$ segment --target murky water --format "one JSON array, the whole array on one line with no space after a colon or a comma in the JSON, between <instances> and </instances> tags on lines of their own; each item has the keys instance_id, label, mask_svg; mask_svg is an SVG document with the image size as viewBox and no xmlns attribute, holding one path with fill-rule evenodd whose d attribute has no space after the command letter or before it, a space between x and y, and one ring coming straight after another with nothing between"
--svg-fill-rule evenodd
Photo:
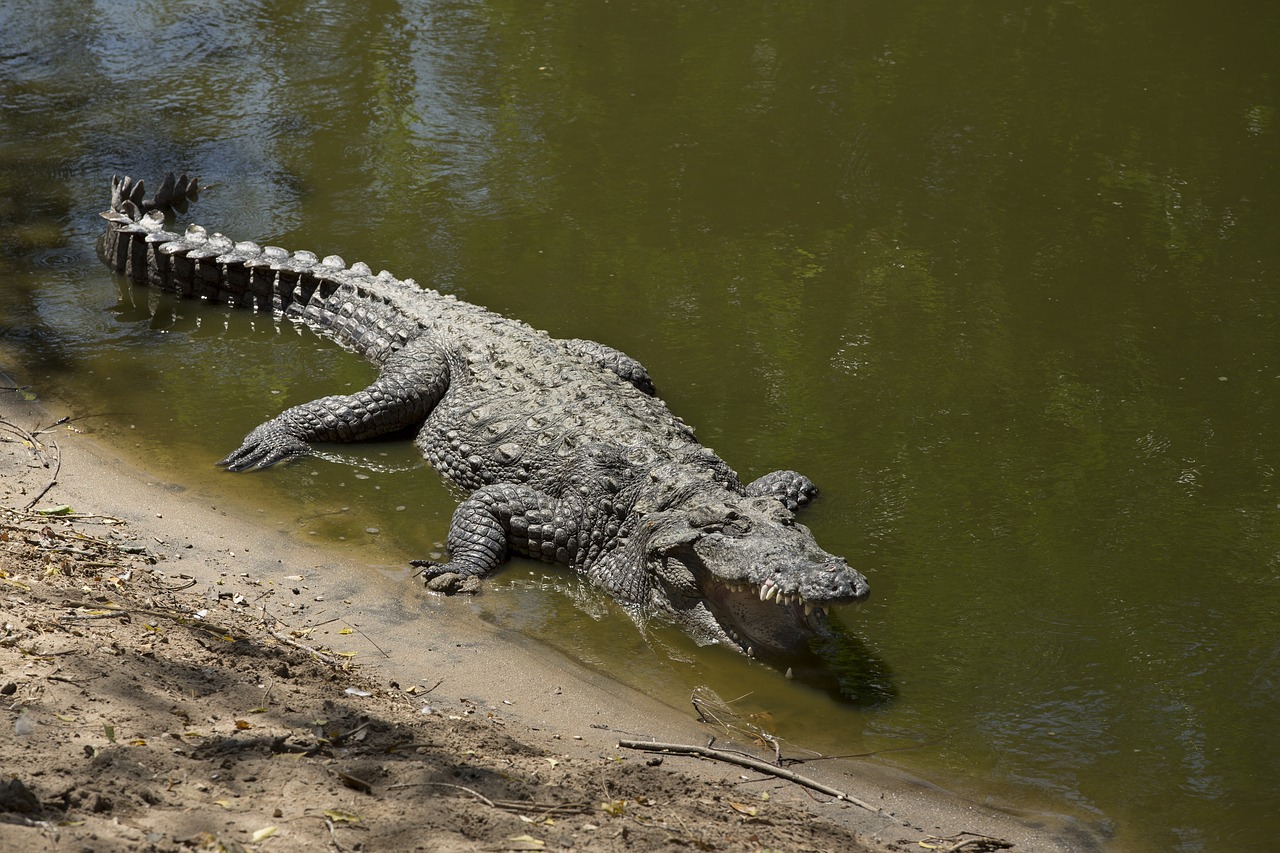
<instances>
[{"instance_id":1,"label":"murky water","mask_svg":"<svg viewBox=\"0 0 1280 853\"><path fill-rule=\"evenodd\" d=\"M875 597L828 659L844 700L659 629L647 643L613 604L528 562L513 566L482 601L483 616L523 630L679 703L700 682L772 715L784 737L839 753L922 745L885 759L1001 802L1076 812L1111 829L1126 849L1197 851L1266 847L1280 832L1280 556L1274 420L1280 403L1277 94L1280 11L1267 5L1212 7L1194 3L576 3L222 3L69 3L10 0L0 10L0 342L41 391L72 401L84 420L167 478L254 503L273 521L359 553L387 572L437 547L456 500L404 441L361 446L260 475L232 478L211 466L253 426L288 405L368 382L372 368L304 329L119 287L91 254L110 174L189 169L214 184L190 217L234 236L364 260L528 321L559 336L599 338L645 361L672 407L747 478L784 466L811 473L825 491L805 519L826 546L869 574Z\"/></svg>"}]
</instances>

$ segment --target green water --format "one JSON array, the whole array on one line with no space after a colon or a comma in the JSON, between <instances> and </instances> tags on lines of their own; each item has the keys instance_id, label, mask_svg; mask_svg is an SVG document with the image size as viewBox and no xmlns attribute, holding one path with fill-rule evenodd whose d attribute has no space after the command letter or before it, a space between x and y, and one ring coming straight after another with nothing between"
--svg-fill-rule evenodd
<instances>
[{"instance_id":1,"label":"green water","mask_svg":"<svg viewBox=\"0 0 1280 853\"><path fill-rule=\"evenodd\" d=\"M875 594L829 662L853 699L839 700L663 630L648 643L611 604L524 563L499 578L480 610L678 702L699 682L770 712L787 738L840 753L924 744L884 759L1002 804L1074 814L1114 836L1118 850L1264 850L1280 832L1280 533L1274 421L1280 402L1280 147L1277 143L1280 7L1263 3L649 2L235 3L6 1L0 15L0 355L166 479L254 502L270 522L361 552L388 572L436 547L456 500L403 442L348 449L264 475L236 479L211 467L252 426L290 404L366 383L372 369L305 330L253 316L121 290L91 254L110 174L189 169L213 184L190 217L233 236L364 260L567 336L602 339L645 362L671 406L746 478L786 466L810 473L824 491L805 519L822 543L868 573Z\"/></svg>"}]
</instances>

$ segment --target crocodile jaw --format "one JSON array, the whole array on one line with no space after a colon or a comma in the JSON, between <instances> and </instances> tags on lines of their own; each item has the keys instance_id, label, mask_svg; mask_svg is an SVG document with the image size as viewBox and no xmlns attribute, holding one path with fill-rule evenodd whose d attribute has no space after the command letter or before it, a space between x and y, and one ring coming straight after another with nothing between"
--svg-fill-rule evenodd
<instances>
[{"instance_id":1,"label":"crocodile jaw","mask_svg":"<svg viewBox=\"0 0 1280 853\"><path fill-rule=\"evenodd\" d=\"M798 595L786 595L767 583L763 587L747 582L729 582L703 577L701 586L709 611L732 644L748 655L754 657L793 653L805 650L812 638L829 634L828 614L830 607L849 605L860 608L860 600L841 601L809 602Z\"/></svg>"}]
</instances>

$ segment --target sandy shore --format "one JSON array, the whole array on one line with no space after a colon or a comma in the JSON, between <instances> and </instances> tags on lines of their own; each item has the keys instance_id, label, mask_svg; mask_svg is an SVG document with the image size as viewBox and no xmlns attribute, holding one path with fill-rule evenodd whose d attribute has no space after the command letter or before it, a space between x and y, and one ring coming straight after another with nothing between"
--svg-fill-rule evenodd
<instances>
[{"instance_id":1,"label":"sandy shore","mask_svg":"<svg viewBox=\"0 0 1280 853\"><path fill-rule=\"evenodd\" d=\"M496 850L581 849L1072 851L1102 849L1102 842L1078 822L1052 816L1012 815L967 801L871 761L788 762L785 769L825 788L828 793L722 761L653 753L621 746L620 741L653 741L734 748L768 761L774 752L696 718L693 709L673 709L598 675L531 641L473 618L445 601L389 647L419 649L415 654L371 655L381 644L359 626L387 621L361 618L382 605L351 580L358 571L327 571L345 559L216 506L179 484L160 482L68 424L54 425L60 414L0 390L0 585L4 598L0 645L0 690L6 731L0 742L0 849L45 850ZM340 603L340 617L319 625L304 616L303 602Z\"/></svg>"}]
</instances>

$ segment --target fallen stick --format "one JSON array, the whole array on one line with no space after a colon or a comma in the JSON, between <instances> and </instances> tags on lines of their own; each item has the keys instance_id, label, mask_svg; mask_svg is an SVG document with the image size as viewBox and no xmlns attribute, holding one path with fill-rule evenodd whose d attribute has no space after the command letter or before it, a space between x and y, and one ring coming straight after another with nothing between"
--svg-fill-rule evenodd
<instances>
[{"instance_id":1,"label":"fallen stick","mask_svg":"<svg viewBox=\"0 0 1280 853\"><path fill-rule=\"evenodd\" d=\"M110 611L110 615L141 615L169 619L187 627L218 636L227 637L233 636L234 632L230 629L215 623L207 621L193 613L176 610L118 605L110 602L99 602L64 599L61 604L65 607L101 611ZM73 614L68 618L95 618L91 616ZM106 618L102 616L96 618Z\"/></svg>"},{"instance_id":2,"label":"fallen stick","mask_svg":"<svg viewBox=\"0 0 1280 853\"><path fill-rule=\"evenodd\" d=\"M470 788L450 783L434 782L419 782L389 785L387 790L396 790L426 786L453 788L470 794L491 807L506 811L531 813L543 815L590 814L593 810L590 803L547 804L529 801L493 800Z\"/></svg>"},{"instance_id":3,"label":"fallen stick","mask_svg":"<svg viewBox=\"0 0 1280 853\"><path fill-rule=\"evenodd\" d=\"M47 485L26 504L25 509L29 511L57 484L57 479L60 473L61 463L61 452L56 441L50 439L50 444L57 453L55 458L54 471ZM45 461L45 468L49 464ZM34 435L31 440L35 442Z\"/></svg>"},{"instance_id":4,"label":"fallen stick","mask_svg":"<svg viewBox=\"0 0 1280 853\"><path fill-rule=\"evenodd\" d=\"M276 640L284 644L308 653L314 658L328 665L339 668L345 668L344 662L334 656L293 639L286 634L266 624L265 619L263 625Z\"/></svg>"},{"instance_id":5,"label":"fallen stick","mask_svg":"<svg viewBox=\"0 0 1280 853\"><path fill-rule=\"evenodd\" d=\"M946 838L940 838L936 836L929 836L918 842L919 846L945 853L958 853L968 846L977 846L983 851L994 851L1012 848L1014 844L1004 839L968 832L962 832L958 835ZM946 842L955 842L945 847L938 846ZM960 836L971 836L966 839Z\"/></svg>"},{"instance_id":6,"label":"fallen stick","mask_svg":"<svg viewBox=\"0 0 1280 853\"><path fill-rule=\"evenodd\" d=\"M18 437L32 452L43 467L47 469L50 465L42 444L35 435L21 427L0 417L0 427ZM56 463L53 475L48 484L33 498L26 505L24 509L29 511L56 484L61 462L60 451L55 441L51 440L50 444L57 453Z\"/></svg>"},{"instance_id":7,"label":"fallen stick","mask_svg":"<svg viewBox=\"0 0 1280 853\"><path fill-rule=\"evenodd\" d=\"M873 813L880 815L901 825L905 823L887 814L883 810L844 792L787 769L747 755L712 748L691 745L625 740L619 740L618 747L635 750L701 757L737 765L792 782L857 806Z\"/></svg>"}]
</instances>

